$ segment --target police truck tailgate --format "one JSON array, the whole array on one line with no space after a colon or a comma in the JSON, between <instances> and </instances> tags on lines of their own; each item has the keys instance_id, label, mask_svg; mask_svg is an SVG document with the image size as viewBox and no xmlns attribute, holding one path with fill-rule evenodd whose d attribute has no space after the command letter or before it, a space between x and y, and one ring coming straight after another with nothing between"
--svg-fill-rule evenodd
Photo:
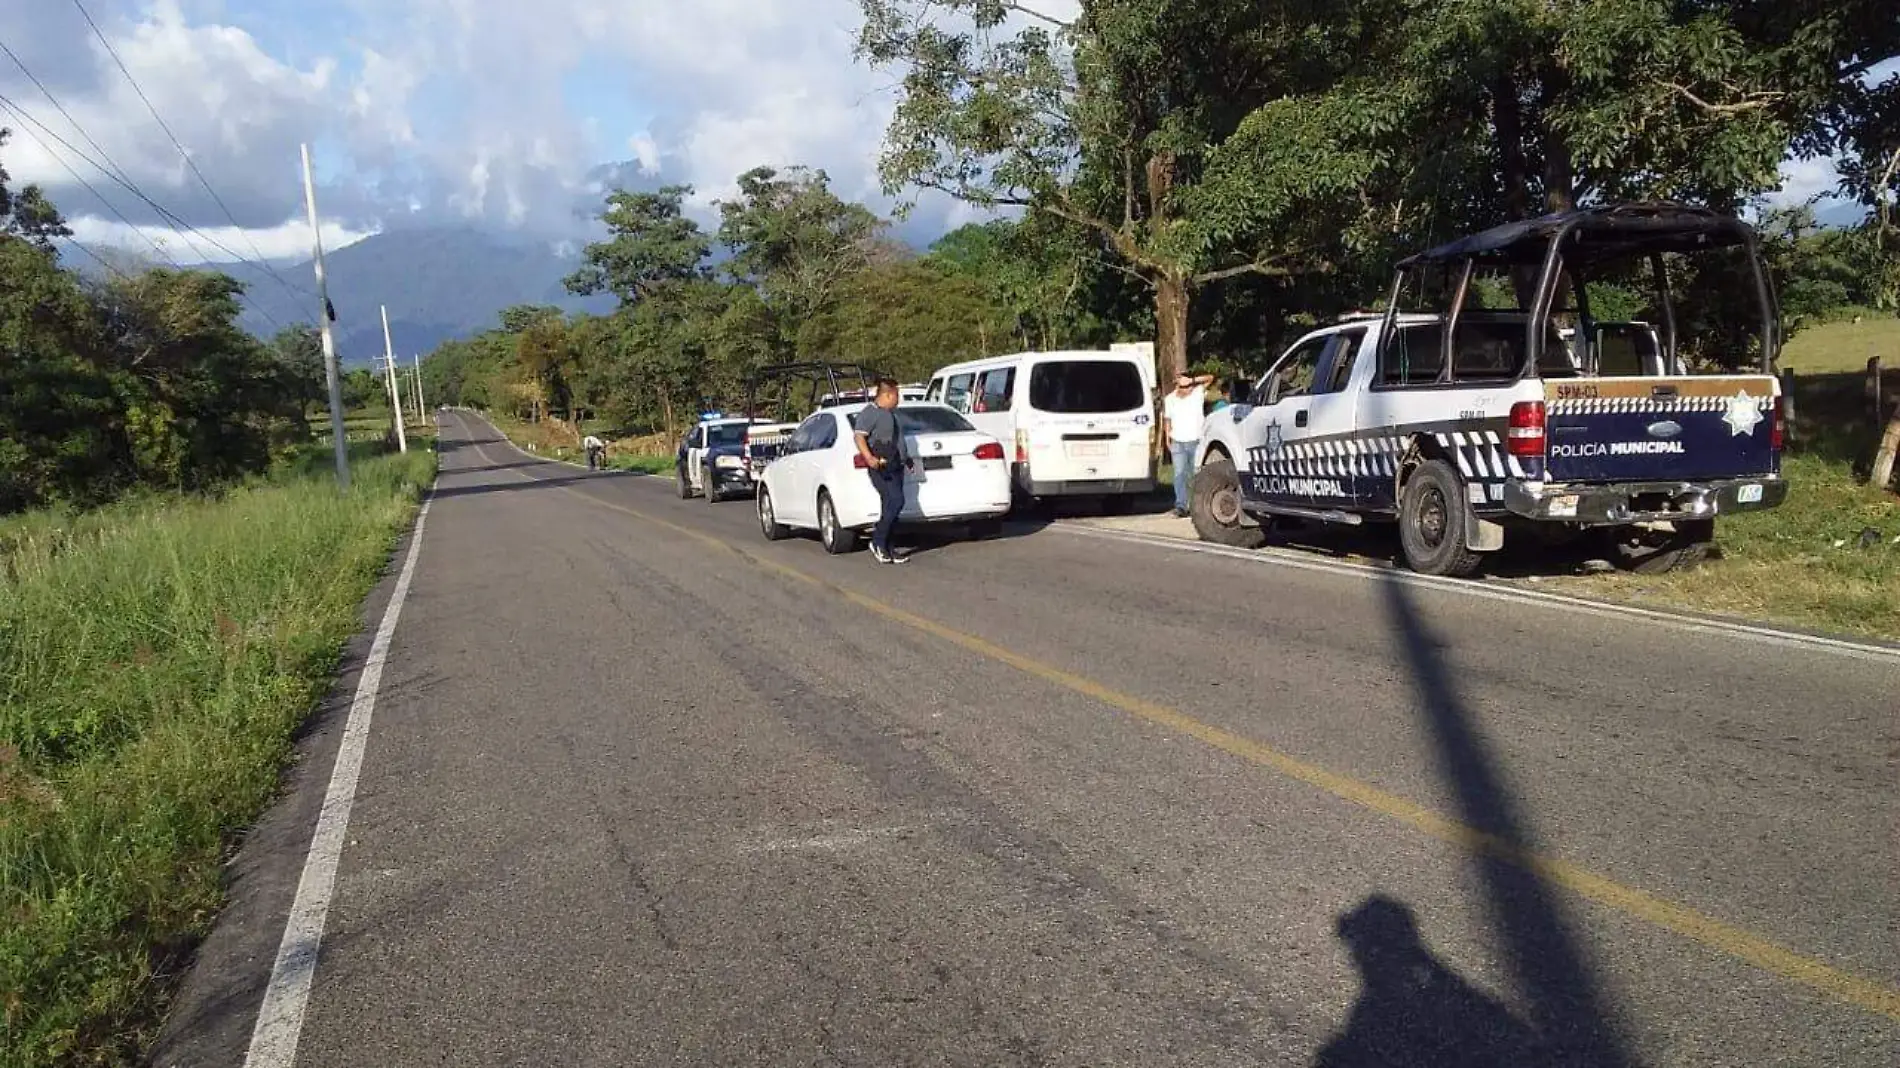
<instances>
[{"instance_id":1,"label":"police truck tailgate","mask_svg":"<svg viewBox=\"0 0 1900 1068\"><path fill-rule=\"evenodd\" d=\"M1779 382L1769 375L1628 377L1545 380L1546 478L1552 483L1659 482L1761 476L1777 473L1779 444L1775 440Z\"/></svg>"}]
</instances>

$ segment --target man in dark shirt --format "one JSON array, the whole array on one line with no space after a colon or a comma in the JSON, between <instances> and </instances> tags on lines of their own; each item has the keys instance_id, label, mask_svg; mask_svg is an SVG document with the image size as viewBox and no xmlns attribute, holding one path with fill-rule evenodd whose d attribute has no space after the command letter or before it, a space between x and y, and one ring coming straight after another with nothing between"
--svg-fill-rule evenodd
<instances>
[{"instance_id":1,"label":"man in dark shirt","mask_svg":"<svg viewBox=\"0 0 1900 1068\"><path fill-rule=\"evenodd\" d=\"M909 558L895 552L891 544L891 536L904 501L904 474L909 461L905 453L903 435L893 412L899 402L899 385L894 379L879 378L873 401L858 415L855 427L856 448L867 464L870 479L880 498L881 510L871 536L871 553L879 563L903 563Z\"/></svg>"}]
</instances>

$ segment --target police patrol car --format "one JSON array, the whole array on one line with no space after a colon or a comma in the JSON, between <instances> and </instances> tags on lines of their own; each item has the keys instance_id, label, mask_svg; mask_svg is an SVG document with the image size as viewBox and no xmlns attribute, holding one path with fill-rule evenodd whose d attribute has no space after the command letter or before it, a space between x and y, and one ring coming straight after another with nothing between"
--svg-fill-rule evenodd
<instances>
[{"instance_id":1,"label":"police patrol car","mask_svg":"<svg viewBox=\"0 0 1900 1068\"><path fill-rule=\"evenodd\" d=\"M1605 531L1620 561L1641 570L1663 570L1700 559L1711 543L1716 516L1781 504L1788 488L1779 475L1783 428L1778 379L1770 372L1779 342L1775 300L1750 227L1731 216L1681 205L1643 204L1585 209L1502 226L1421 254L1401 263L1383 314L1355 317L1304 336L1250 389L1207 419L1191 496L1191 516L1202 539L1233 545L1261 545L1266 525L1288 518L1334 523L1397 522L1404 559L1417 571L1437 575L1470 575L1511 529L1527 532ZM1761 374L1687 375L1667 276L1669 257L1717 249L1738 249L1749 268L1760 324L1750 340ZM1653 278L1661 324L1596 322L1589 313L1587 281L1604 276L1628 283L1632 264ZM1504 312L1471 308L1472 277L1480 269L1513 271L1534 282L1526 307ZM1449 299L1445 312L1400 313L1403 298L1429 292L1434 273Z\"/></svg>"},{"instance_id":2,"label":"police patrol car","mask_svg":"<svg viewBox=\"0 0 1900 1068\"><path fill-rule=\"evenodd\" d=\"M681 499L702 496L709 502L715 503L729 496L750 496L754 488L754 478L742 455L750 426L762 420L728 417L710 411L683 437L676 454L676 490Z\"/></svg>"}]
</instances>

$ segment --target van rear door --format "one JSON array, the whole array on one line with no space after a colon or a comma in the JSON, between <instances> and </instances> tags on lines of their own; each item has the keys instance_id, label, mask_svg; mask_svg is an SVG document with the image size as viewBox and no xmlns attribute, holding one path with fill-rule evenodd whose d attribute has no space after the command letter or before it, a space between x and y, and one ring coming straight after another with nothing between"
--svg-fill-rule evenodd
<instances>
[{"instance_id":1,"label":"van rear door","mask_svg":"<svg viewBox=\"0 0 1900 1068\"><path fill-rule=\"evenodd\" d=\"M1026 417L1019 419L1033 482L1084 482L1148 478L1150 469L1149 445L1153 419L1151 403L1139 364L1130 356L1076 356L1034 361L1029 370Z\"/></svg>"},{"instance_id":2,"label":"van rear door","mask_svg":"<svg viewBox=\"0 0 1900 1068\"><path fill-rule=\"evenodd\" d=\"M1572 378L1545 381L1547 481L1560 483L1659 482L1765 476L1779 473L1779 382L1771 375Z\"/></svg>"}]
</instances>

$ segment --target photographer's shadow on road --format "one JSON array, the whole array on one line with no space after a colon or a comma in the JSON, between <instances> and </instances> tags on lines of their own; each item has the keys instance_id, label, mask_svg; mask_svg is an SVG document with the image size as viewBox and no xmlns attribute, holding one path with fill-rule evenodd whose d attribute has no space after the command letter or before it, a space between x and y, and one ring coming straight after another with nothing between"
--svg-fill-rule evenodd
<instances>
[{"instance_id":1,"label":"photographer's shadow on road","mask_svg":"<svg viewBox=\"0 0 1900 1068\"><path fill-rule=\"evenodd\" d=\"M1313 1068L1525 1068L1550 1063L1548 1052L1532 1028L1514 1016L1506 1006L1466 981L1433 954L1422 940L1412 911L1404 905L1384 896L1372 896L1338 919L1336 931L1351 953L1363 987L1343 1029L1318 1052Z\"/></svg>"}]
</instances>

